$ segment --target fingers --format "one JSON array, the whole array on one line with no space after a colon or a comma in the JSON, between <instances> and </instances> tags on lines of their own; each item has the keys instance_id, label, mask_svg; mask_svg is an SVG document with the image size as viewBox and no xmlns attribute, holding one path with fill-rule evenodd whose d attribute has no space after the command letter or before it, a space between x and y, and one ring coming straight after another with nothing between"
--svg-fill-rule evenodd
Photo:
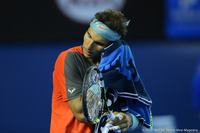
<instances>
[{"instance_id":1,"label":"fingers","mask_svg":"<svg viewBox=\"0 0 200 133\"><path fill-rule=\"evenodd\" d=\"M117 117L112 121L108 120L107 122L108 122L113 125L115 126L121 124L122 123L126 123L127 121L126 114L124 113L114 112L114 115Z\"/></svg>"},{"instance_id":2,"label":"fingers","mask_svg":"<svg viewBox=\"0 0 200 133\"><path fill-rule=\"evenodd\" d=\"M116 117L119 119L120 122L123 118L123 116L119 114L118 113Z\"/></svg>"},{"instance_id":3,"label":"fingers","mask_svg":"<svg viewBox=\"0 0 200 133\"><path fill-rule=\"evenodd\" d=\"M126 123L124 123L122 124L110 127L110 130L113 131L119 132L123 132L127 131L129 127L128 127Z\"/></svg>"},{"instance_id":4,"label":"fingers","mask_svg":"<svg viewBox=\"0 0 200 133\"><path fill-rule=\"evenodd\" d=\"M124 131L128 130L129 126L133 123L130 124L130 120L132 123L132 118L130 118L130 116L125 113L114 112L114 113L116 117L113 121L108 120L106 121L113 125L114 126L110 127L110 130L113 130L119 132L126 132Z\"/></svg>"}]
</instances>

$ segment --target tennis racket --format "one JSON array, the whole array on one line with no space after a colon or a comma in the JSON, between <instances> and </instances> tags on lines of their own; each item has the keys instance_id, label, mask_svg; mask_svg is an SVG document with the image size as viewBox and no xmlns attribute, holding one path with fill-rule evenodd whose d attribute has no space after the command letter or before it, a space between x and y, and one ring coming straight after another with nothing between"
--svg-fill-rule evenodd
<instances>
[{"instance_id":1,"label":"tennis racket","mask_svg":"<svg viewBox=\"0 0 200 133\"><path fill-rule=\"evenodd\" d=\"M85 74L83 83L82 92L82 97L83 111L84 115L89 122L93 124L95 124L99 122L102 117L107 116L110 120L114 120L115 119L115 115L109 109L107 105L106 92L103 77L102 73L101 73L97 67L98 66L93 66L89 67ZM109 130L109 126L104 132L107 133Z\"/></svg>"}]
</instances>

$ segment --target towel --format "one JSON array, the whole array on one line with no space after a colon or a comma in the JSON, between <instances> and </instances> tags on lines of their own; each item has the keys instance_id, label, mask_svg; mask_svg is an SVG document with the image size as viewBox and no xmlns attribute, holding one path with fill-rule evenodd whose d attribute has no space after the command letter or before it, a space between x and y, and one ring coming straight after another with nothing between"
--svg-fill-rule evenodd
<instances>
[{"instance_id":1,"label":"towel","mask_svg":"<svg viewBox=\"0 0 200 133\"><path fill-rule=\"evenodd\" d=\"M132 52L128 44L123 40L118 40L102 51L100 63L98 67L101 72L102 72L105 84L106 87L114 89L118 95L118 97L130 99L134 102L128 102L129 104L128 103L129 112L133 113L137 118L139 118L146 127L150 127L151 123L151 114L150 110L152 103L152 101L146 90L138 73L136 67L132 53Z\"/></svg>"}]
</instances>

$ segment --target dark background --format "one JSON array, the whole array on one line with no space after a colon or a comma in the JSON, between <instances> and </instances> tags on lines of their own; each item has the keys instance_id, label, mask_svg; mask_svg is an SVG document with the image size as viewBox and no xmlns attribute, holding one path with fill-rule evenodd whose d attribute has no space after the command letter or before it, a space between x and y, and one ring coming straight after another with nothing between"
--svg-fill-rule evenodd
<instances>
[{"instance_id":1,"label":"dark background","mask_svg":"<svg viewBox=\"0 0 200 133\"><path fill-rule=\"evenodd\" d=\"M56 41L67 40L73 41L82 40L83 35L87 29L89 25L82 25L78 23L72 21L64 16L57 7L54 0L42 0L38 1L34 0L22 0L18 1L12 0L5 1L0 1L0 11L1 15L0 28L1 29L0 36L0 40L5 41ZM127 0L126 4L122 11L125 15L127 19L132 19L129 28L129 32L126 39L164 39L163 32L163 0L156 0L158 1L150 0L149 1L143 0L138 1L134 0Z\"/></svg>"},{"instance_id":2,"label":"dark background","mask_svg":"<svg viewBox=\"0 0 200 133\"><path fill-rule=\"evenodd\" d=\"M82 25L71 20L64 16L56 6L54 0L18 0L8 0L0 2L0 92L0 99L1 103L0 110L0 133L48 133L50 128L51 108L51 97L53 88L52 81L52 74L56 59L61 52L73 46L82 45L82 38L89 25ZM196 110L193 103L192 82L194 73L196 69L198 60L200 53L200 43L199 38L193 39L176 39L172 40L165 37L165 5L163 0L128 0L122 11L128 19L131 19L128 35L125 39L130 46L134 56L137 68L148 92L153 100L153 104L152 108L153 118L157 116L172 116L175 120L173 127L183 129L200 129L200 125ZM164 121L160 121L162 124Z\"/></svg>"}]
</instances>

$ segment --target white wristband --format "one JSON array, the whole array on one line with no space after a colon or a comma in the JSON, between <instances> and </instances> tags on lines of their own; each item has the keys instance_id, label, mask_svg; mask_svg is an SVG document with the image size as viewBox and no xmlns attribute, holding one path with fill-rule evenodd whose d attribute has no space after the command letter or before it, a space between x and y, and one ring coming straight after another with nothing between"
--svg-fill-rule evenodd
<instances>
[{"instance_id":1,"label":"white wristband","mask_svg":"<svg viewBox=\"0 0 200 133\"><path fill-rule=\"evenodd\" d=\"M127 113L131 115L132 119L132 126L130 127L129 128L127 131L131 131L135 129L136 129L137 125L138 127L139 121L133 114L129 113Z\"/></svg>"}]
</instances>

